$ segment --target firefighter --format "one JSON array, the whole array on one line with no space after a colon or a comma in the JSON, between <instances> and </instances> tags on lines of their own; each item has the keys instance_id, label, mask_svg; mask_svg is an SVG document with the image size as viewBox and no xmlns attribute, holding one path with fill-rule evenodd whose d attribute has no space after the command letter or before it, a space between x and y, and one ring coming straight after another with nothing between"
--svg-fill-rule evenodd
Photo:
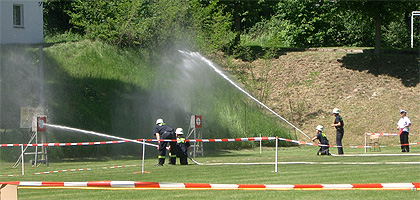
<instances>
[{"instance_id":1,"label":"firefighter","mask_svg":"<svg viewBox=\"0 0 420 200\"><path fill-rule=\"evenodd\" d=\"M341 116L340 115L340 111L338 108L334 108L333 110L333 114L335 118L334 123L330 126L336 128L336 141L338 153L340 155L344 154L342 145L342 141L344 134L344 122Z\"/></svg>"},{"instance_id":2,"label":"firefighter","mask_svg":"<svg viewBox=\"0 0 420 200\"><path fill-rule=\"evenodd\" d=\"M397 125L397 129L400 130L399 132L401 147L401 151L404 152L409 152L409 143L408 138L409 132L409 128L411 125L411 120L406 116L407 112L404 110L400 110L401 117L398 122Z\"/></svg>"},{"instance_id":3,"label":"firefighter","mask_svg":"<svg viewBox=\"0 0 420 200\"><path fill-rule=\"evenodd\" d=\"M177 145L176 143L177 151L177 155L180 159L180 164L183 165L188 165L187 156L188 158L188 151L190 147L190 143L186 141L186 140L183 136L183 129L181 128L177 128L175 132L177 137Z\"/></svg>"},{"instance_id":4,"label":"firefighter","mask_svg":"<svg viewBox=\"0 0 420 200\"><path fill-rule=\"evenodd\" d=\"M320 148L317 153L317 155L332 155L329 152L329 142L326 136L323 132L323 126L319 125L316 128L316 136L311 140L314 141L318 139L320 144Z\"/></svg>"},{"instance_id":5,"label":"firefighter","mask_svg":"<svg viewBox=\"0 0 420 200\"><path fill-rule=\"evenodd\" d=\"M158 162L157 166L163 166L163 165L165 161L167 141L160 141L158 140L165 139L176 139L176 137L173 129L165 124L163 120L164 119L157 119L155 128L154 133L155 136L158 141ZM177 144L174 142L169 142L170 146L169 145L170 154L169 152L170 157L169 164L175 164L176 158L175 145Z\"/></svg>"}]
</instances>

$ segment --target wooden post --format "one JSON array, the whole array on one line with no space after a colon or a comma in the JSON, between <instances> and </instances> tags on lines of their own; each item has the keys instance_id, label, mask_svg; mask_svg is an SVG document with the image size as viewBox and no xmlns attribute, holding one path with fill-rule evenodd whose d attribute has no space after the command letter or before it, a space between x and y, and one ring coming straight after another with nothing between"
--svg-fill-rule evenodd
<instances>
[{"instance_id":1,"label":"wooden post","mask_svg":"<svg viewBox=\"0 0 420 200\"><path fill-rule=\"evenodd\" d=\"M3 200L17 200L18 198L17 189L17 185L5 184L1 184L0 187L0 199Z\"/></svg>"}]
</instances>

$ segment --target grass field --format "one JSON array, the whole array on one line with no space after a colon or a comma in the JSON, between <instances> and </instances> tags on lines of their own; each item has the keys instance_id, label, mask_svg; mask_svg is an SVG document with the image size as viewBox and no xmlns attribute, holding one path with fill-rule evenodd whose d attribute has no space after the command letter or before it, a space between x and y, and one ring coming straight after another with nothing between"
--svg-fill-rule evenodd
<instances>
[{"instance_id":1,"label":"grass field","mask_svg":"<svg viewBox=\"0 0 420 200\"><path fill-rule=\"evenodd\" d=\"M355 157L315 156L317 148L308 146L279 148L278 162L314 162L320 164L278 164L278 172L274 173L275 148L263 148L261 155L258 148L251 149L205 152L205 157L196 157L197 161L203 164L230 163L261 163L257 165L197 165L191 164L187 166L171 166L155 167L157 159L145 159L145 174L138 173L141 169L141 155L137 158L128 158L115 160L111 159L72 160L58 162L51 162L49 166L41 165L36 168L25 163L25 176L7 177L0 177L1 182L12 181L51 181L56 182L117 181L133 181L156 182L229 184L343 184L366 183L403 183L420 182L420 165L408 164L389 164L389 162L420 162L420 156L395 156ZM420 199L420 191L364 191L360 190L338 191L304 191L300 190L288 191L264 191L230 190L220 191L198 190L105 190L59 189L22 189L18 189L19 199L159 199L164 198L187 199L264 199L268 198L285 199L406 199ZM13 163L0 163L2 175L11 174L21 174L21 167L12 168ZM30 175L33 173L57 170L77 169L90 167L91 171L66 172L36 175ZM395 154L400 152L397 146L388 148L383 148L381 152L372 152L372 154ZM346 154L364 154L364 149L345 149ZM138 166L110 169L104 167L121 166L125 165L138 165ZM413 146L410 152L420 154L419 146ZM146 151L148 155L154 154L156 150L147 147ZM332 148L332 153L336 153L336 149Z\"/></svg>"}]
</instances>

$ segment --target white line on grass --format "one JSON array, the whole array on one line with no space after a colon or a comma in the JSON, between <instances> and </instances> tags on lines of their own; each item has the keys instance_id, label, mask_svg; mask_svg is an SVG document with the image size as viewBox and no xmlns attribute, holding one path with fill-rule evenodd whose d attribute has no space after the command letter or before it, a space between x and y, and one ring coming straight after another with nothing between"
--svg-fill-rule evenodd
<instances>
[{"instance_id":1,"label":"white line on grass","mask_svg":"<svg viewBox=\"0 0 420 200\"><path fill-rule=\"evenodd\" d=\"M420 154L349 154L341 155L335 154L331 154L332 156L345 157L367 157L384 156L420 156Z\"/></svg>"},{"instance_id":2,"label":"white line on grass","mask_svg":"<svg viewBox=\"0 0 420 200\"><path fill-rule=\"evenodd\" d=\"M420 162L279 162L277 163L282 165L297 164L301 164L320 165L403 165L401 164L410 165L420 165ZM204 165L212 166L217 165L273 165L276 163L272 162L262 162L260 163L217 163L201 164Z\"/></svg>"}]
</instances>

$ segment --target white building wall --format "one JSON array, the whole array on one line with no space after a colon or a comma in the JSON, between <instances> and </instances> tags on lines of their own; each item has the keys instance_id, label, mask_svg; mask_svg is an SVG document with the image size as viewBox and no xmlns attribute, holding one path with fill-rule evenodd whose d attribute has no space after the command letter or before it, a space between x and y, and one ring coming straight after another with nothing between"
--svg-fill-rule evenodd
<instances>
[{"instance_id":1,"label":"white building wall","mask_svg":"<svg viewBox=\"0 0 420 200\"><path fill-rule=\"evenodd\" d=\"M7 0L0 0L0 44L36 44L43 43L43 8L42 1L38 0L23 0L19 1ZM23 27L13 27L13 4L19 4L23 5Z\"/></svg>"}]
</instances>

